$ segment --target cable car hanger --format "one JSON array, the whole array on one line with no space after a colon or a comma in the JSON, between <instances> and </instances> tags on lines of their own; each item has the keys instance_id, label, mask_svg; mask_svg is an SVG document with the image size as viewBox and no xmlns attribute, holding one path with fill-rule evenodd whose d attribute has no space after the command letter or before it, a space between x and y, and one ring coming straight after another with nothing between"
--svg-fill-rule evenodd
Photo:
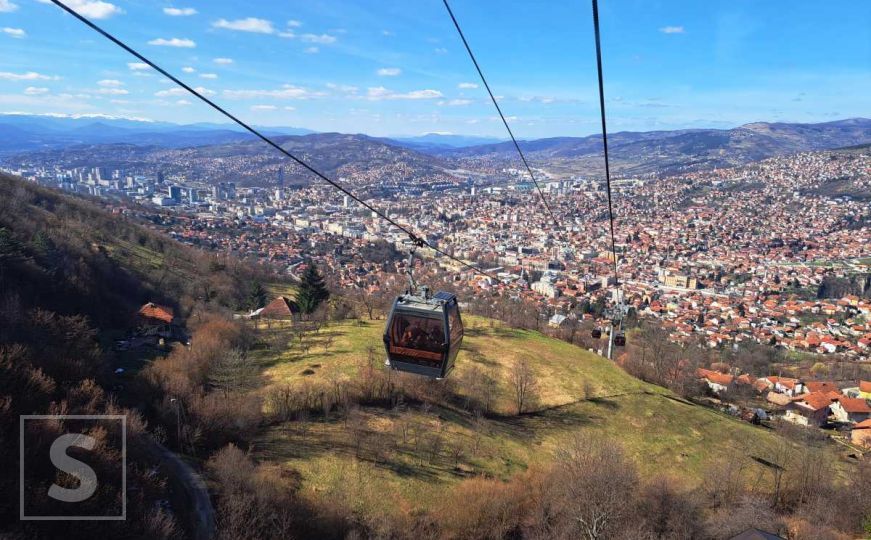
<instances>
[{"instance_id":1,"label":"cable car hanger","mask_svg":"<svg viewBox=\"0 0 871 540\"><path fill-rule=\"evenodd\" d=\"M384 329L383 340L387 357L384 364L391 369L442 380L452 369L463 340L464 331L457 298L453 293L441 291L432 297L429 286L418 284L414 276L414 257L419 244L410 247L407 265L408 285L406 292L395 299Z\"/></svg>"}]
</instances>

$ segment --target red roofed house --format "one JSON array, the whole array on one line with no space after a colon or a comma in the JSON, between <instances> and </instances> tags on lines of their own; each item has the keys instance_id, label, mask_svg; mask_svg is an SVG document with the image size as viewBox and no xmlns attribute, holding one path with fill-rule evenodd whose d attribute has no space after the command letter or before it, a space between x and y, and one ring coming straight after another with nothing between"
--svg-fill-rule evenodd
<instances>
[{"instance_id":1,"label":"red roofed house","mask_svg":"<svg viewBox=\"0 0 871 540\"><path fill-rule=\"evenodd\" d=\"M267 305L260 311L259 315L261 318L278 319L291 319L300 312L299 308L296 303L283 296L279 296Z\"/></svg>"},{"instance_id":2,"label":"red roofed house","mask_svg":"<svg viewBox=\"0 0 871 540\"><path fill-rule=\"evenodd\" d=\"M175 321L174 312L171 307L163 306L151 302L147 302L137 311L137 318L141 333L145 335L155 335L163 337L171 337L173 333L173 326Z\"/></svg>"},{"instance_id":3,"label":"red roofed house","mask_svg":"<svg viewBox=\"0 0 871 540\"><path fill-rule=\"evenodd\" d=\"M734 376L702 368L697 369L697 376L705 381L710 389L715 393L719 393L727 390L733 384Z\"/></svg>"},{"instance_id":4,"label":"red roofed house","mask_svg":"<svg viewBox=\"0 0 871 540\"><path fill-rule=\"evenodd\" d=\"M828 392L832 391L839 392L838 386L834 382L828 381L809 381L805 383L806 391L809 392Z\"/></svg>"},{"instance_id":5,"label":"red roofed house","mask_svg":"<svg viewBox=\"0 0 871 540\"><path fill-rule=\"evenodd\" d=\"M857 423L862 422L871 418L871 408L864 399L858 398L842 397L836 399L831 405L832 414L839 422L852 423Z\"/></svg>"},{"instance_id":6,"label":"red roofed house","mask_svg":"<svg viewBox=\"0 0 871 540\"><path fill-rule=\"evenodd\" d=\"M806 426L815 426L819 427L825 424L828 420L830 409L829 407L833 400L840 396L827 393L818 392L806 394L795 398L786 408L786 412L784 416L784 420Z\"/></svg>"},{"instance_id":7,"label":"red roofed house","mask_svg":"<svg viewBox=\"0 0 871 540\"><path fill-rule=\"evenodd\" d=\"M871 448L871 420L866 420L853 426L851 433L851 442L856 445Z\"/></svg>"},{"instance_id":8,"label":"red roofed house","mask_svg":"<svg viewBox=\"0 0 871 540\"><path fill-rule=\"evenodd\" d=\"M871 381L865 381L863 380L859 382L859 397L867 400L871 400Z\"/></svg>"}]
</instances>

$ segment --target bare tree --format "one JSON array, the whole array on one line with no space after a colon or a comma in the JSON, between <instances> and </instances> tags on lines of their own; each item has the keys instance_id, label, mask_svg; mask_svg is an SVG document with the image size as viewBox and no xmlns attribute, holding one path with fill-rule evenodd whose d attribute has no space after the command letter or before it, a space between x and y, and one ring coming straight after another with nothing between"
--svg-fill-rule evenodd
<instances>
[{"instance_id":1,"label":"bare tree","mask_svg":"<svg viewBox=\"0 0 871 540\"><path fill-rule=\"evenodd\" d=\"M633 511L635 493L637 486L637 474L631 462L625 458L622 449L618 444L587 433L580 433L573 438L558 452L557 461L551 474L544 484L544 492L537 509L533 527L535 537L548 538L582 538L593 540L618 537Z\"/></svg>"},{"instance_id":2,"label":"bare tree","mask_svg":"<svg viewBox=\"0 0 871 540\"><path fill-rule=\"evenodd\" d=\"M538 394L538 382L535 374L527 360L523 359L519 359L514 364L511 375L511 380L514 392L515 403L518 415L522 414L537 402Z\"/></svg>"},{"instance_id":3,"label":"bare tree","mask_svg":"<svg viewBox=\"0 0 871 540\"><path fill-rule=\"evenodd\" d=\"M323 345L325 354L329 352L333 345L335 341L335 337L332 333L328 333L324 335Z\"/></svg>"}]
</instances>

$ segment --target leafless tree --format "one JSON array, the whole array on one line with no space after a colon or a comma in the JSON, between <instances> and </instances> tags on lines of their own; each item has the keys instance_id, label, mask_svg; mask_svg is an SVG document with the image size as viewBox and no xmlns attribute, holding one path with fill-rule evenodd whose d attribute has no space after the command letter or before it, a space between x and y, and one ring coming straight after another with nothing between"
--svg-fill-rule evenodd
<instances>
[{"instance_id":1,"label":"leafless tree","mask_svg":"<svg viewBox=\"0 0 871 540\"><path fill-rule=\"evenodd\" d=\"M534 521L532 536L540 538L582 538L593 540L618 537L622 528L633 514L634 496L637 486L637 474L631 462L625 458L622 449L618 444L587 433L580 433L575 436L559 451L553 471L545 483Z\"/></svg>"},{"instance_id":2,"label":"leafless tree","mask_svg":"<svg viewBox=\"0 0 871 540\"><path fill-rule=\"evenodd\" d=\"M537 378L532 368L527 360L523 359L519 359L514 364L511 375L511 380L514 393L515 403L518 415L528 411L537 401L538 395L538 383Z\"/></svg>"}]
</instances>

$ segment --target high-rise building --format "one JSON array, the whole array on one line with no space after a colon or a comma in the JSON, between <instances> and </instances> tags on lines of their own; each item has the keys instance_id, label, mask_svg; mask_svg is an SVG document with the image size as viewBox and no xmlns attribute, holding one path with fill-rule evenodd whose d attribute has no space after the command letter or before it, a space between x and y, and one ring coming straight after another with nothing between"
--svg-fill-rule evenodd
<instances>
[{"instance_id":1,"label":"high-rise building","mask_svg":"<svg viewBox=\"0 0 871 540\"><path fill-rule=\"evenodd\" d=\"M283 166L279 166L278 173L277 183L279 188L283 188L284 186L284 171Z\"/></svg>"},{"instance_id":2,"label":"high-rise building","mask_svg":"<svg viewBox=\"0 0 871 540\"><path fill-rule=\"evenodd\" d=\"M169 198L173 199L176 203L181 202L182 198L182 187L174 185L169 187Z\"/></svg>"}]
</instances>

